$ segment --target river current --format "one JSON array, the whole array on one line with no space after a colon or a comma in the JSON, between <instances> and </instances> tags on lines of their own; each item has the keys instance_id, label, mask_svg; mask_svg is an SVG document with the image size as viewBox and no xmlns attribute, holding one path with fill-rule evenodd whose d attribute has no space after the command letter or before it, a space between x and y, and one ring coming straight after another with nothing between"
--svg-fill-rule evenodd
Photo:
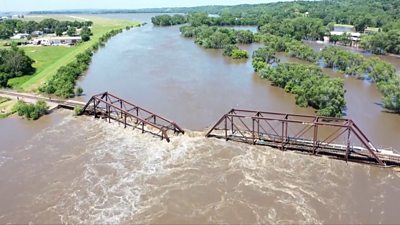
<instances>
[{"instance_id":1,"label":"river current","mask_svg":"<svg viewBox=\"0 0 400 225\"><path fill-rule=\"evenodd\" d=\"M313 109L296 107L292 96L260 79L253 73L250 62L235 62L223 57L220 50L205 50L195 45L192 40L181 38L177 27L157 28L147 25L116 36L95 55L87 75L79 82L85 91L85 101L93 94L108 90L174 120L188 130L186 135L171 136L171 144L147 134L88 117L74 117L70 111L58 111L33 122L15 118L0 120L0 223L119 223L208 224L212 223L315 224L326 223L330 224L369 223L397 224L400 220L398 205L400 201L400 174L388 169L293 153L260 146L254 146L222 140L204 138L204 130L232 107L300 113L313 113ZM348 116L357 116L360 124L370 138L381 146L399 147L399 116L385 113L375 102L380 101L374 85L350 78L346 82L346 88L354 88L347 92ZM152 15L120 14L107 16L147 21ZM356 108L364 105L373 112L370 119L370 125L365 125L367 113ZM242 46L250 51L257 49L258 45ZM364 90L369 96L356 95L357 91ZM382 128L381 123L393 126Z\"/></svg>"}]
</instances>

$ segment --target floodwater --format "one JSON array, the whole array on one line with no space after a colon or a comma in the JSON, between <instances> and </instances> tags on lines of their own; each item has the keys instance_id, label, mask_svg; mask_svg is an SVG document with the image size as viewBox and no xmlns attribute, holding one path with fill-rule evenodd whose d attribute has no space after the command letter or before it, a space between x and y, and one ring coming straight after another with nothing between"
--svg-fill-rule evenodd
<instances>
[{"instance_id":1,"label":"floodwater","mask_svg":"<svg viewBox=\"0 0 400 225\"><path fill-rule=\"evenodd\" d=\"M12 147L1 150L0 179L0 223L78 223L83 224L108 223L137 224L152 223L176 224L242 223L285 224L289 223L310 224L327 223L331 224L348 223L394 224L399 221L398 206L400 199L400 175L389 169L351 163L320 157L316 158L291 152L283 152L264 147L228 142L216 139L205 139L202 132L189 132L186 136L173 137L170 144L152 136L124 128L116 123L108 123L88 117L72 117L71 112L59 111L38 121L17 123L12 119L0 120L0 127L12 133L18 133L24 143L17 143L11 136L1 135L0 141Z\"/></svg>"},{"instance_id":2,"label":"floodwater","mask_svg":"<svg viewBox=\"0 0 400 225\"><path fill-rule=\"evenodd\" d=\"M88 73L80 82L86 93L85 100L95 93L109 91L174 120L189 131L185 135L171 138L171 144L131 129L124 129L116 123L108 123L88 117L73 117L69 111L59 111L33 122L21 119L11 118L0 120L0 223L119 223L208 224L212 223L327 224L369 223L397 224L400 219L398 204L400 200L400 174L392 170L329 159L325 157L313 157L264 147L204 138L204 130L231 108L247 108L261 110L300 113L314 113L312 109L295 106L293 96L259 78L253 73L250 61L236 62L222 56L222 50L206 50L195 45L192 40L181 38L177 27L156 28L148 25L123 33L110 40L105 47L95 54ZM380 96L373 84L351 78L346 78L348 116L354 119L376 145L399 148L399 116L383 112L378 104ZM137 19L148 22L152 14L120 14L104 16ZM259 45L241 46L250 51L257 49ZM297 61L281 55L282 60ZM326 70L333 76L342 76Z\"/></svg>"}]
</instances>

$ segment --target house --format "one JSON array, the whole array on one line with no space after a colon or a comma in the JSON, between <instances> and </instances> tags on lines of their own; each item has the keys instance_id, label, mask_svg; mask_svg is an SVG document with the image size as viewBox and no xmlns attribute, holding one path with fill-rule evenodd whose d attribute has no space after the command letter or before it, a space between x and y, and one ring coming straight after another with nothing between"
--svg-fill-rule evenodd
<instances>
[{"instance_id":1,"label":"house","mask_svg":"<svg viewBox=\"0 0 400 225\"><path fill-rule=\"evenodd\" d=\"M362 33L356 32L351 32L335 31L331 31L330 34L330 36L334 35L338 35L338 36L346 34L350 34L350 38L351 40L356 42L360 40L361 34Z\"/></svg>"},{"instance_id":2,"label":"house","mask_svg":"<svg viewBox=\"0 0 400 225\"><path fill-rule=\"evenodd\" d=\"M37 45L53 46L64 45L72 45L76 44L81 41L81 37L39 37L41 38L37 38L32 41L32 44Z\"/></svg>"},{"instance_id":3,"label":"house","mask_svg":"<svg viewBox=\"0 0 400 225\"><path fill-rule=\"evenodd\" d=\"M380 28L372 27L367 27L364 31L365 34L369 34L379 32L380 30Z\"/></svg>"},{"instance_id":4,"label":"house","mask_svg":"<svg viewBox=\"0 0 400 225\"><path fill-rule=\"evenodd\" d=\"M0 21L2 21L6 20L11 19L11 16L1 16L0 19Z\"/></svg>"},{"instance_id":5,"label":"house","mask_svg":"<svg viewBox=\"0 0 400 225\"><path fill-rule=\"evenodd\" d=\"M32 36L37 37L43 35L43 31L33 31L31 34Z\"/></svg>"},{"instance_id":6,"label":"house","mask_svg":"<svg viewBox=\"0 0 400 225\"><path fill-rule=\"evenodd\" d=\"M353 25L341 24L335 24L333 27L333 31L338 32L349 32L347 33L353 32L355 31L355 27Z\"/></svg>"}]
</instances>

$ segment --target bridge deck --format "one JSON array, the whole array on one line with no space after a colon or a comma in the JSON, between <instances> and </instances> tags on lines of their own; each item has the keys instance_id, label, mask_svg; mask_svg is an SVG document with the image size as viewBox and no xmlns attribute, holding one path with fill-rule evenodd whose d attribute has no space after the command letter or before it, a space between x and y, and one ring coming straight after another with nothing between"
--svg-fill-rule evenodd
<instances>
[{"instance_id":1,"label":"bridge deck","mask_svg":"<svg viewBox=\"0 0 400 225\"><path fill-rule=\"evenodd\" d=\"M73 108L78 106L82 107L85 106L85 103L80 101L72 100L61 99L48 97L35 94L27 93L22 93L9 90L0 90L0 96L12 99L26 101L24 102L29 102L33 103L40 100L45 101L50 106L50 110L53 108L64 108L73 109Z\"/></svg>"}]
</instances>

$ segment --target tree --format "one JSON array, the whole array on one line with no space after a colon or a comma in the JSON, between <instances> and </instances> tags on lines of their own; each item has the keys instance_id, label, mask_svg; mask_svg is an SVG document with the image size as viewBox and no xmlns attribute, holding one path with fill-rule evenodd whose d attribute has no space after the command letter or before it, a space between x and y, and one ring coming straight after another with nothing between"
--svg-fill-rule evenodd
<instances>
[{"instance_id":1,"label":"tree","mask_svg":"<svg viewBox=\"0 0 400 225\"><path fill-rule=\"evenodd\" d=\"M252 56L254 61L255 58L257 62L258 61L261 61L268 64L272 63L277 62L277 59L275 55L277 51L272 48L267 46L265 47L259 48L258 50L254 51Z\"/></svg>"},{"instance_id":2,"label":"tree","mask_svg":"<svg viewBox=\"0 0 400 225\"><path fill-rule=\"evenodd\" d=\"M8 75L6 73L2 72L0 72L0 87L7 87L8 77Z\"/></svg>"},{"instance_id":3,"label":"tree","mask_svg":"<svg viewBox=\"0 0 400 225\"><path fill-rule=\"evenodd\" d=\"M76 34L76 28L74 27L69 27L67 31L67 35L70 36L75 36Z\"/></svg>"},{"instance_id":4,"label":"tree","mask_svg":"<svg viewBox=\"0 0 400 225\"><path fill-rule=\"evenodd\" d=\"M32 67L33 61L30 57L26 56L24 50L18 49L15 43L13 43L11 49L0 49L0 87L6 87L8 79L19 76L33 74L36 70Z\"/></svg>"},{"instance_id":5,"label":"tree","mask_svg":"<svg viewBox=\"0 0 400 225\"><path fill-rule=\"evenodd\" d=\"M248 57L248 52L246 50L238 49L234 49L232 52L232 58L235 59L247 59Z\"/></svg>"},{"instance_id":6,"label":"tree","mask_svg":"<svg viewBox=\"0 0 400 225\"><path fill-rule=\"evenodd\" d=\"M35 120L39 118L43 115L47 114L48 108L49 108L45 102L41 100L40 100L35 103L36 104L26 103L22 101L18 101L16 105L14 105L13 110L17 112L19 116L23 116L27 118L27 119L31 119Z\"/></svg>"},{"instance_id":7,"label":"tree","mask_svg":"<svg viewBox=\"0 0 400 225\"><path fill-rule=\"evenodd\" d=\"M81 38L83 42L85 42L90 40L90 36L87 34L81 34Z\"/></svg>"},{"instance_id":8,"label":"tree","mask_svg":"<svg viewBox=\"0 0 400 225\"><path fill-rule=\"evenodd\" d=\"M232 56L233 49L234 50L239 48L235 45L230 44L230 45L225 46L223 54L225 56L230 56L228 57Z\"/></svg>"},{"instance_id":9,"label":"tree","mask_svg":"<svg viewBox=\"0 0 400 225\"><path fill-rule=\"evenodd\" d=\"M237 43L248 44L252 43L254 39L254 35L251 31L247 30L240 30L236 32L236 41Z\"/></svg>"},{"instance_id":10,"label":"tree","mask_svg":"<svg viewBox=\"0 0 400 225\"><path fill-rule=\"evenodd\" d=\"M83 91L82 87L76 87L75 91L75 95L77 96L81 96L83 92Z\"/></svg>"},{"instance_id":11,"label":"tree","mask_svg":"<svg viewBox=\"0 0 400 225\"><path fill-rule=\"evenodd\" d=\"M0 39L7 39L13 35L13 30L9 27L4 24L5 23L0 23Z\"/></svg>"},{"instance_id":12,"label":"tree","mask_svg":"<svg viewBox=\"0 0 400 225\"><path fill-rule=\"evenodd\" d=\"M55 34L58 36L62 36L62 35L64 31L61 27L56 27L55 30Z\"/></svg>"},{"instance_id":13,"label":"tree","mask_svg":"<svg viewBox=\"0 0 400 225\"><path fill-rule=\"evenodd\" d=\"M91 29L86 26L84 26L81 30L80 34L82 41L84 41L85 42L90 40L90 36L92 35Z\"/></svg>"}]
</instances>

